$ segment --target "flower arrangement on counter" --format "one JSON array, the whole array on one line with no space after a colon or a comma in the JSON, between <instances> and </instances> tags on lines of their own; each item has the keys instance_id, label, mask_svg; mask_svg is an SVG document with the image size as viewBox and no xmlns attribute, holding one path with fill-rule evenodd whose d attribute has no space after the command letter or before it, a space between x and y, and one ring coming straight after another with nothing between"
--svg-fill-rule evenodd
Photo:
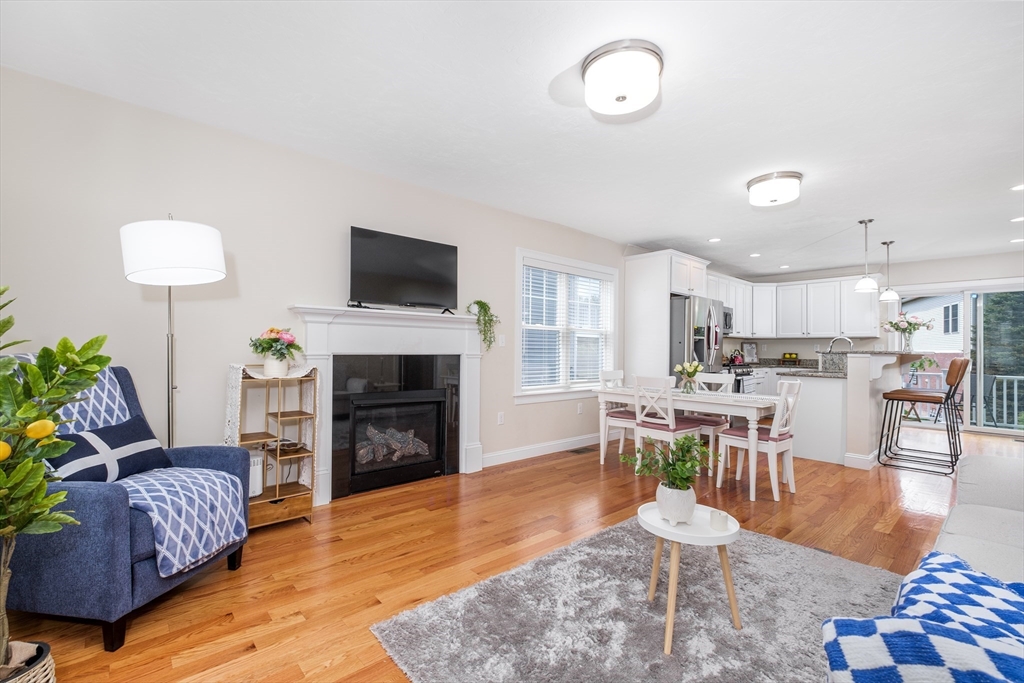
<instances>
[{"instance_id":1,"label":"flower arrangement on counter","mask_svg":"<svg viewBox=\"0 0 1024 683\"><path fill-rule=\"evenodd\" d=\"M681 364L677 364L673 370L676 373L682 377L691 379L695 377L695 375L704 369L702 365L696 361Z\"/></svg>"},{"instance_id":2,"label":"flower arrangement on counter","mask_svg":"<svg viewBox=\"0 0 1024 683\"><path fill-rule=\"evenodd\" d=\"M894 321L887 321L882 326L883 331L888 332L895 332L903 334L913 334L921 329L934 330L934 318L926 321L919 317L914 315L907 316L902 310Z\"/></svg>"},{"instance_id":3,"label":"flower arrangement on counter","mask_svg":"<svg viewBox=\"0 0 1024 683\"><path fill-rule=\"evenodd\" d=\"M294 359L294 352L303 352L301 346L296 343L296 337L290 332L290 328L281 329L274 327L270 327L257 338L250 338L250 348L257 354L263 356L269 355L278 360Z\"/></svg>"}]
</instances>

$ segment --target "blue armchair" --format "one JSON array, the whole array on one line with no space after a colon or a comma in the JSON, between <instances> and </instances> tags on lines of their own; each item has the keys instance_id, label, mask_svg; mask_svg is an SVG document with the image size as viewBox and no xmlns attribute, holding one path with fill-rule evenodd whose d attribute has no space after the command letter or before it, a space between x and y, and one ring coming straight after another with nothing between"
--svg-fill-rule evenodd
<instances>
[{"instance_id":1,"label":"blue armchair","mask_svg":"<svg viewBox=\"0 0 1024 683\"><path fill-rule=\"evenodd\" d=\"M162 579L157 569L153 525L146 513L129 507L128 490L114 482L51 482L49 492L67 490L67 501L56 509L72 509L81 526L67 526L57 533L19 536L12 562L12 575L7 602L8 609L102 622L105 649L112 652L123 646L128 614L226 557L230 571L240 568L244 539L229 546L198 567ZM93 427L119 423L143 413L131 376L126 368L114 367L103 371L95 390L103 395L75 405L77 410L90 410L86 426ZM246 449L222 446L170 448L166 452L174 467L198 467L231 473L241 480L243 496L248 493L249 455Z\"/></svg>"}]
</instances>

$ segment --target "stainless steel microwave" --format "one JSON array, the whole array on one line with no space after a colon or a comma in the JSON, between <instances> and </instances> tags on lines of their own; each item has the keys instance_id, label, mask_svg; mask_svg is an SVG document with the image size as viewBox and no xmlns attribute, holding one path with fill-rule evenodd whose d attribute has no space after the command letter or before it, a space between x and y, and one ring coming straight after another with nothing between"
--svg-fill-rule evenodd
<instances>
[{"instance_id":1,"label":"stainless steel microwave","mask_svg":"<svg viewBox=\"0 0 1024 683\"><path fill-rule=\"evenodd\" d=\"M733 330L733 309L728 307L724 307L723 310L721 330L723 336L728 336L732 334Z\"/></svg>"}]
</instances>

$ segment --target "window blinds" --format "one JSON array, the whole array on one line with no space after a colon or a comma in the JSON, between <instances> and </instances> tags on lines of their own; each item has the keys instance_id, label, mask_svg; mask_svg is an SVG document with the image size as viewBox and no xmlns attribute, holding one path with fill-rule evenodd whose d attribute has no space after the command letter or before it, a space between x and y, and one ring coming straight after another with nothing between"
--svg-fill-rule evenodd
<instances>
[{"instance_id":1,"label":"window blinds","mask_svg":"<svg viewBox=\"0 0 1024 683\"><path fill-rule=\"evenodd\" d=\"M606 274L529 259L524 261L522 281L521 389L526 390L550 390L598 383L598 372L613 365L613 280Z\"/></svg>"}]
</instances>

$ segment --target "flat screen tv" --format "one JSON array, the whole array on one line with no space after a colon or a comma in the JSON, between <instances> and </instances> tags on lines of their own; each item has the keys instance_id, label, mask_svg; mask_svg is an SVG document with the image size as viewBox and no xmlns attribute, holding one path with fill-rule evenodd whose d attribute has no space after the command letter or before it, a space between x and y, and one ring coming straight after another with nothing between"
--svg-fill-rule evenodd
<instances>
[{"instance_id":1,"label":"flat screen tv","mask_svg":"<svg viewBox=\"0 0 1024 683\"><path fill-rule=\"evenodd\" d=\"M457 309L458 248L453 246L351 226L350 301L388 305Z\"/></svg>"}]
</instances>

